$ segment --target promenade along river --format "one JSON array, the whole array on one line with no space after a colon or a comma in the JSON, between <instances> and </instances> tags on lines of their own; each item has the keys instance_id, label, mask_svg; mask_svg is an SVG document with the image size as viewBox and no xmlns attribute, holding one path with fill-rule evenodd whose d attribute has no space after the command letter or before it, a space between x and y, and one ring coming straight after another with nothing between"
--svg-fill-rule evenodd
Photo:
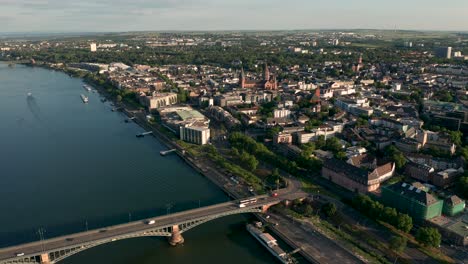
<instances>
[{"instance_id":1,"label":"promenade along river","mask_svg":"<svg viewBox=\"0 0 468 264\"><path fill-rule=\"evenodd\" d=\"M82 86L82 81L60 72L23 66L10 67L0 62L0 247L39 239L37 232L40 227L44 229L46 238L128 221L197 207L224 201L228 199L216 186L190 168L176 155L160 156L159 151L166 148L153 137L138 138L134 136L143 130L134 123L125 123L123 114L111 111L111 105L100 101L99 94L86 91ZM202 263L276 263L275 259L247 233L244 226L249 217L238 215L207 223L185 233L185 245L173 248L169 246L165 238L144 238L119 241L85 251L60 263L69 264ZM89 96L89 104L82 103L80 93ZM30 92L32 97L26 96Z\"/></svg>"}]
</instances>

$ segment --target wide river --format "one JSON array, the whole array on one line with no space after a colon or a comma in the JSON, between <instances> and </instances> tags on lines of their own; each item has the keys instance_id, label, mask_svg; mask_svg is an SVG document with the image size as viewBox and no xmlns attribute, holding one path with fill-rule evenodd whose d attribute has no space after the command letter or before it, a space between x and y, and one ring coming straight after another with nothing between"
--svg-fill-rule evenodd
<instances>
[{"instance_id":1,"label":"wide river","mask_svg":"<svg viewBox=\"0 0 468 264\"><path fill-rule=\"evenodd\" d=\"M46 238L163 214L206 205L227 201L227 196L207 179L193 170L176 155L161 157L158 152L166 148L153 137L138 138L134 136L143 130L134 123L125 123L123 114L111 111L111 105L100 101L99 93L86 92L80 79L72 78L63 73L45 69L19 66L11 68L0 62L0 247L39 239L38 230L42 227ZM65 264L84 264L207 263L273 263L277 261L244 229L248 216L238 215L207 223L184 233L185 245L177 247L170 247L165 238L144 238L119 241L85 251L61 262ZM82 103L80 93L89 96L89 104Z\"/></svg>"}]
</instances>

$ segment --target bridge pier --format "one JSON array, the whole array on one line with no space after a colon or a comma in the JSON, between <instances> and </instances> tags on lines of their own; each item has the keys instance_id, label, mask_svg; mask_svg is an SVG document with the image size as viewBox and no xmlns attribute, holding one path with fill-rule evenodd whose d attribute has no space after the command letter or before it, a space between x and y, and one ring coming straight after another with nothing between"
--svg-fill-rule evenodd
<instances>
[{"instance_id":1,"label":"bridge pier","mask_svg":"<svg viewBox=\"0 0 468 264\"><path fill-rule=\"evenodd\" d=\"M44 253L40 255L40 263L43 264L51 264L50 260L49 255L48 253Z\"/></svg>"},{"instance_id":2,"label":"bridge pier","mask_svg":"<svg viewBox=\"0 0 468 264\"><path fill-rule=\"evenodd\" d=\"M169 240L170 245L174 246L185 243L184 242L184 239L181 234L180 231L180 229L178 225L174 225L173 227L172 225L172 234Z\"/></svg>"},{"instance_id":3,"label":"bridge pier","mask_svg":"<svg viewBox=\"0 0 468 264\"><path fill-rule=\"evenodd\" d=\"M267 205L263 205L262 208L262 213L266 213L268 210L272 205L273 204L269 204Z\"/></svg>"}]
</instances>

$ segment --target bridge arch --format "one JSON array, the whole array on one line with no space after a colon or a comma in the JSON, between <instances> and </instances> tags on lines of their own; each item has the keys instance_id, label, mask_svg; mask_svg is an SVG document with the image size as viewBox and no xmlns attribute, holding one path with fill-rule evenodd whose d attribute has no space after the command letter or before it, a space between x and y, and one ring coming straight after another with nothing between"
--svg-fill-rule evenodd
<instances>
[{"instance_id":1,"label":"bridge arch","mask_svg":"<svg viewBox=\"0 0 468 264\"><path fill-rule=\"evenodd\" d=\"M258 213L264 211L264 206L260 205L261 206L248 207L203 217L191 219L186 221L177 221L170 225L158 226L144 230L116 236L66 247L52 250L42 254L27 255L20 257L16 257L9 259L0 261L0 264L29 264L33 263L42 264L55 264L67 258L89 249L102 245L126 239L144 237L170 237L174 235L174 227L177 226L179 235L190 230L200 225L216 219L232 215L248 213Z\"/></svg>"}]
</instances>

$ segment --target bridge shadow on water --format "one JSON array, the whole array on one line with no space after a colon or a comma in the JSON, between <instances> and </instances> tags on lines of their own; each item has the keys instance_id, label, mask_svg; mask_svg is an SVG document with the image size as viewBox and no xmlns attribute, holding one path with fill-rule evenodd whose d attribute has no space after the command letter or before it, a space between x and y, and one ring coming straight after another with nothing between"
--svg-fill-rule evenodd
<instances>
[{"instance_id":1,"label":"bridge shadow on water","mask_svg":"<svg viewBox=\"0 0 468 264\"><path fill-rule=\"evenodd\" d=\"M85 218L75 221L57 225L53 225L39 226L32 228L16 231L0 231L0 248L36 241L40 239L38 231L41 227L45 231L44 236L45 239L68 235L89 230L93 230L100 229L111 226L136 221L141 221L148 218L162 216L170 213L174 213L197 208L200 206L207 206L212 204L205 203L201 203L197 200L183 203L173 204L169 204L165 207L161 207L137 211L118 214L110 216L102 217Z\"/></svg>"}]
</instances>

